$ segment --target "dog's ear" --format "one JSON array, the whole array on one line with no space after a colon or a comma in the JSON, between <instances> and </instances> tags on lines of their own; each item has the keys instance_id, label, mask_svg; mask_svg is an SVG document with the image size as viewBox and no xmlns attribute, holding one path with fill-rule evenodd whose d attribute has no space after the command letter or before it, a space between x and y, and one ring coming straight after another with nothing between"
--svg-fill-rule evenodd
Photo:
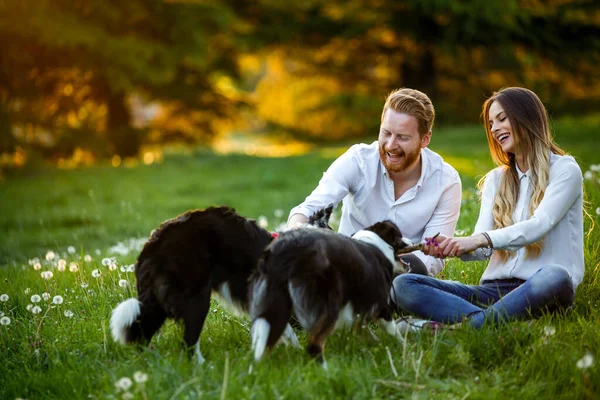
<instances>
[{"instance_id":1,"label":"dog's ear","mask_svg":"<svg viewBox=\"0 0 600 400\"><path fill-rule=\"evenodd\" d=\"M329 220L331 216L333 209L333 204L329 204L328 206L318 211L309 218L307 224L320 228L324 228L326 229L333 230L329 225Z\"/></svg>"},{"instance_id":2,"label":"dog's ear","mask_svg":"<svg viewBox=\"0 0 600 400\"><path fill-rule=\"evenodd\" d=\"M364 229L372 231L375 233L393 248L394 252L395 252L407 246L402 240L402 234L400 230L394 222L388 220L379 222Z\"/></svg>"}]
</instances>

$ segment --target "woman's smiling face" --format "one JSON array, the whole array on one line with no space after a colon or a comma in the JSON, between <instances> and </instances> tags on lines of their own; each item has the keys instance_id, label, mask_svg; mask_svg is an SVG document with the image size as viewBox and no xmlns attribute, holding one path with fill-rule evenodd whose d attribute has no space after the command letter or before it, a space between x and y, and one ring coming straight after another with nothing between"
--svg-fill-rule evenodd
<instances>
[{"instance_id":1,"label":"woman's smiling face","mask_svg":"<svg viewBox=\"0 0 600 400\"><path fill-rule=\"evenodd\" d=\"M515 138L510 121L504 109L498 101L494 101L489 109L488 121L492 135L499 144L504 152L514 154L516 150Z\"/></svg>"}]
</instances>

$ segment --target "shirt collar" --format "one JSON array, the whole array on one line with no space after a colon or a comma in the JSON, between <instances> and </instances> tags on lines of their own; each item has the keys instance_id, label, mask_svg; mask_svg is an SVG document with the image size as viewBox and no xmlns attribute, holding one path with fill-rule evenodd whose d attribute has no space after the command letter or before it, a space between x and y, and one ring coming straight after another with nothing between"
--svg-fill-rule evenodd
<instances>
[{"instance_id":1,"label":"shirt collar","mask_svg":"<svg viewBox=\"0 0 600 400\"><path fill-rule=\"evenodd\" d=\"M521 180L525 175L528 179L530 176L530 170L529 170L526 172L522 172L519 167L517 163L515 161L515 164L518 175L519 180Z\"/></svg>"}]
</instances>

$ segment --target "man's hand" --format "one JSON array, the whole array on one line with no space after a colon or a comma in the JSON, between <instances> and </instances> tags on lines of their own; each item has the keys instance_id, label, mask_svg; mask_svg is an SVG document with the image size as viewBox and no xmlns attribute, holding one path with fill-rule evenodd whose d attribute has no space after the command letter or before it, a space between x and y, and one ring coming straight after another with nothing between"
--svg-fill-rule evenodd
<instances>
[{"instance_id":1,"label":"man's hand","mask_svg":"<svg viewBox=\"0 0 600 400\"><path fill-rule=\"evenodd\" d=\"M289 220L287 225L287 229L296 229L302 227L308 222L308 218L302 214L294 214Z\"/></svg>"},{"instance_id":2,"label":"man's hand","mask_svg":"<svg viewBox=\"0 0 600 400\"><path fill-rule=\"evenodd\" d=\"M487 239L481 234L465 237L445 237L440 235L440 237L431 240L424 250L424 253L440 258L453 257L457 257L463 254L476 250L477 248L484 247L488 245Z\"/></svg>"}]
</instances>

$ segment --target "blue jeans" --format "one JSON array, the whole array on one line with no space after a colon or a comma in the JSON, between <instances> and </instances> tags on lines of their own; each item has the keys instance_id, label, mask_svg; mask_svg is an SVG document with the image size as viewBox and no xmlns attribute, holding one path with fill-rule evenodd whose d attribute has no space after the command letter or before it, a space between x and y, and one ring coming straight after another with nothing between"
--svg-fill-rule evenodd
<instances>
[{"instance_id":1,"label":"blue jeans","mask_svg":"<svg viewBox=\"0 0 600 400\"><path fill-rule=\"evenodd\" d=\"M526 281L513 279L485 282L481 285L468 285L453 281L446 281L426 276L411 274L400 275L393 280L392 299L397 306L420 317L443 323L457 323L468 317L468 324L478 329L486 322L500 324L512 319L525 319L538 316L545 310L552 311L572 306L574 299L574 288L570 277L566 270L556 265L549 265L541 268Z\"/></svg>"}]
</instances>

